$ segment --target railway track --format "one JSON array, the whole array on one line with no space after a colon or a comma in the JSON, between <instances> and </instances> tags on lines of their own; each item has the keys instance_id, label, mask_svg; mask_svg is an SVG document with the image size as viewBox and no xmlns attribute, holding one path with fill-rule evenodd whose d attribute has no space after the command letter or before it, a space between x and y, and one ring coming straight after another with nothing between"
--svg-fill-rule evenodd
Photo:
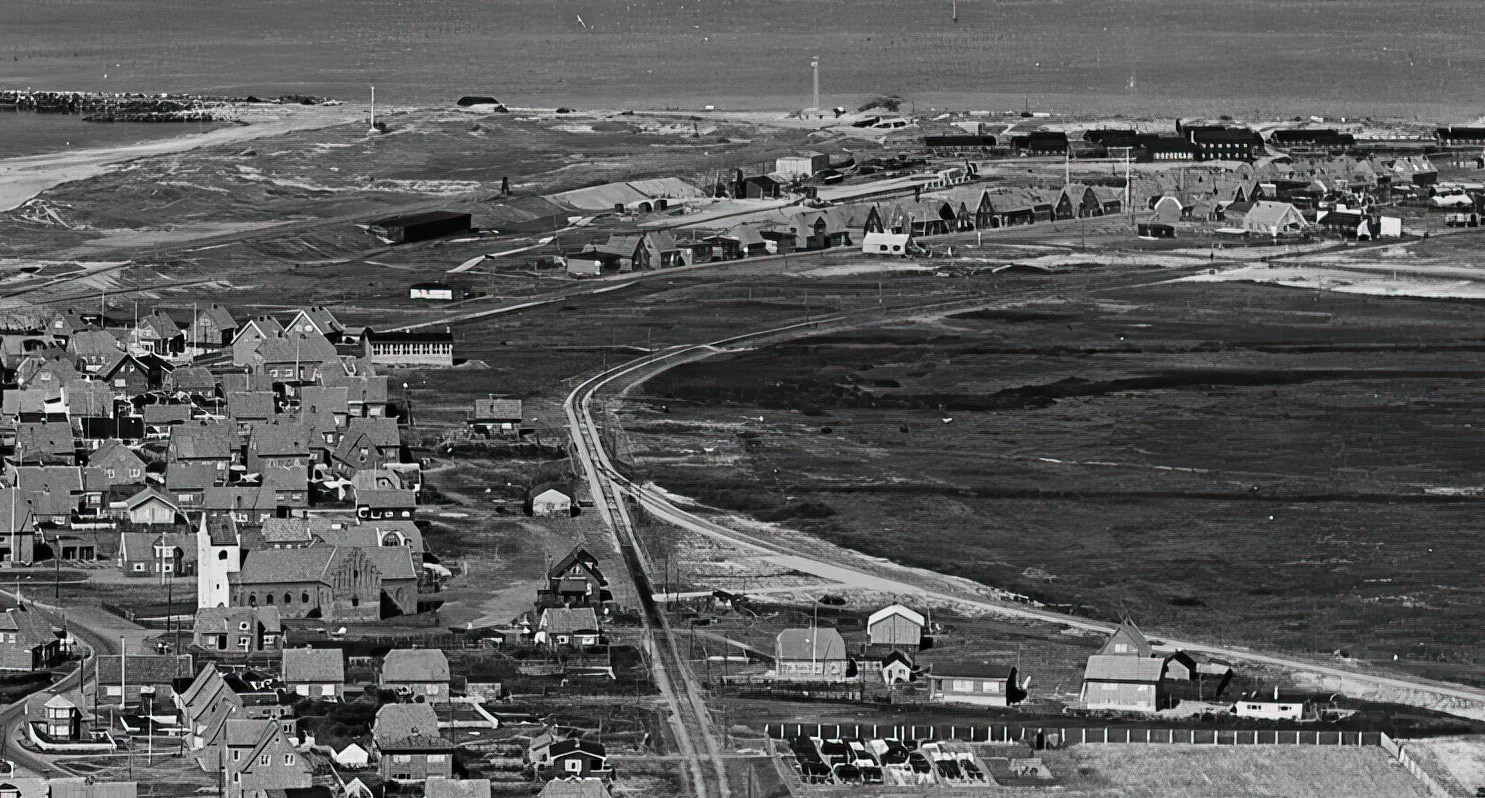
<instances>
[{"instance_id":1,"label":"railway track","mask_svg":"<svg viewBox=\"0 0 1485 798\"><path fill-rule=\"evenodd\" d=\"M668 369L744 345L762 345L800 337L904 320L923 314L1001 308L1078 293L1095 293L1147 284L1155 274L1162 282L1206 267L1185 270L1150 270L1089 279L1076 286L1066 284L997 297L975 296L841 313L652 354L592 376L574 389L565 403L570 425L599 508L619 538L645 610L647 633L653 630L662 636L654 666L658 675L664 667L667 683L680 673L682 691L667 693L684 756L690 763L697 798L709 795L701 776L700 751L692 740L701 739L726 797L726 776L711 733L707 713L665 618L655 607L648 574L653 572L634 533L626 497L664 521L768 555L780 556L839 575L873 577L840 564L818 562L771 541L734 530L675 507L664 496L633 483L615 469L602 445L588 405L599 391L622 380L625 391ZM1199 641L1169 640L1173 645L1226 658L1319 673L1376 688L1408 691L1477 706L1485 702L1485 691L1397 675L1368 674L1303 659L1210 645ZM1105 633L1109 625L1051 611L997 602L969 601L996 612L1038 621L1067 624ZM920 586L894 583L906 593L930 594ZM932 594L938 598L966 602L966 597ZM892 580L881 580L890 593Z\"/></svg>"},{"instance_id":2,"label":"railway track","mask_svg":"<svg viewBox=\"0 0 1485 798\"><path fill-rule=\"evenodd\" d=\"M770 339L813 335L868 323L883 323L925 313L946 312L1014 304L1066 294L1066 286L1047 289L1027 291L995 299L978 294L961 294L953 297L822 316L640 358L588 378L571 391L564 404L572 438L587 477L596 508L614 535L637 592L642 612L645 646L655 680L670 711L669 719L694 798L731 798L724 761L701 690L680 651L680 645L665 615L656 603L650 575L656 571L635 531L626 498L633 497L636 503L648 502L652 498L616 470L599 438L599 429L592 416L590 403L599 391L614 382L638 374L637 384L651 375L692 359L702 359L733 346L763 344ZM1087 281L1101 289L1124 287L1148 280L1151 274L1173 277L1172 269L1129 273Z\"/></svg>"}]
</instances>

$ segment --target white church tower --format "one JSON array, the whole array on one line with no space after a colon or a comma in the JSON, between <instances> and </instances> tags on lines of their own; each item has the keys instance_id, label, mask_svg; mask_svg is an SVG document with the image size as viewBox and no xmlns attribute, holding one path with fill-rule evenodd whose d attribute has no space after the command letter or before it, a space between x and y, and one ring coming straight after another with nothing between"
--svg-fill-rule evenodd
<instances>
[{"instance_id":1,"label":"white church tower","mask_svg":"<svg viewBox=\"0 0 1485 798\"><path fill-rule=\"evenodd\" d=\"M241 563L241 546L235 518L229 513L211 519L209 513L203 512L196 536L198 599L197 609L231 606L229 574L239 571Z\"/></svg>"}]
</instances>

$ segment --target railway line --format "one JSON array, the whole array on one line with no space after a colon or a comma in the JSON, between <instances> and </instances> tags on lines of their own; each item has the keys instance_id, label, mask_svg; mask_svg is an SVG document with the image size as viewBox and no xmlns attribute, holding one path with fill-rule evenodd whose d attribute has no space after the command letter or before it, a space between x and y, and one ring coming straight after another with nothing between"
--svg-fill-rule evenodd
<instances>
[{"instance_id":1,"label":"railway line","mask_svg":"<svg viewBox=\"0 0 1485 798\"><path fill-rule=\"evenodd\" d=\"M664 667L667 701L671 702L683 756L690 762L696 798L708 796L699 758L702 749L712 761L716 779L725 791L726 775L709 726L707 712L663 615L656 608L648 574L654 571L635 536L626 498L663 521L761 555L806 573L846 584L859 584L882 592L921 596L976 606L999 614L1103 632L1113 629L1109 624L1024 605L952 595L835 562L826 562L698 516L671 503L663 494L633 483L615 469L601 443L589 406L599 391L619 383L627 391L665 370L742 346L756 346L863 326L901 321L925 314L1001 308L1078 292L1095 293L1148 283L1156 273L1161 281L1183 275L1184 269L1131 272L1090 279L1078 286L1065 285L992 298L981 295L829 315L700 344L677 347L625 363L585 380L569 394L565 406L571 431L600 512L618 537L645 609L647 632L661 634L655 666L658 675ZM1485 718L1485 690L1398 675L1362 672L1315 661L1169 638L1170 645L1223 658L1316 673L1368 689L1411 693L1422 706L1427 701L1450 704L1463 714ZM679 687L668 686L679 678Z\"/></svg>"}]
</instances>

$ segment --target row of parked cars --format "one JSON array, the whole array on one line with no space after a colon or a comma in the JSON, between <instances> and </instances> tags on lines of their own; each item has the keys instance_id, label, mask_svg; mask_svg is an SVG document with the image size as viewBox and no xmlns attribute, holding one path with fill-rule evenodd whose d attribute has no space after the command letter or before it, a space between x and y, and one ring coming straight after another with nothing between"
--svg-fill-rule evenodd
<instances>
[{"instance_id":1,"label":"row of parked cars","mask_svg":"<svg viewBox=\"0 0 1485 798\"><path fill-rule=\"evenodd\" d=\"M889 739L831 739L796 737L788 740L802 781L808 784L854 784L877 785L886 783L888 774L895 772L894 784L906 785L939 782L962 783L984 783L989 780L971 753L947 751L938 742Z\"/></svg>"}]
</instances>

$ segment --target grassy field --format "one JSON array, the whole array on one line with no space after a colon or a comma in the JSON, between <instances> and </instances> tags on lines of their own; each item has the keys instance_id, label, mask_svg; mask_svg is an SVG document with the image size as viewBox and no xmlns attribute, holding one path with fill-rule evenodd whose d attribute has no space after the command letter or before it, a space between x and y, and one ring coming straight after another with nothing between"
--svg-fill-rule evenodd
<instances>
[{"instance_id":1,"label":"grassy field","mask_svg":"<svg viewBox=\"0 0 1485 798\"><path fill-rule=\"evenodd\" d=\"M1046 755L1052 773L1065 780L1063 794L1106 796L1110 798L1159 798L1176 794L1193 798L1240 796L1247 798L1359 798L1381 795L1411 798L1428 795L1418 780L1397 766L1381 748L1264 747L1222 748L1180 746L1086 745Z\"/></svg>"},{"instance_id":2,"label":"grassy field","mask_svg":"<svg viewBox=\"0 0 1485 798\"><path fill-rule=\"evenodd\" d=\"M1378 659L1438 678L1481 681L1481 595L1471 565L1482 553L1473 529L1485 414L1473 387L1485 370L1474 304L1334 296L1242 285L1157 284L1006 312L973 314L813 339L718 358L672 371L647 385L648 397L625 419L639 469L671 489L723 507L789 523L861 551L1023 592L1074 613L1113 619L1125 611L1150 627L1231 643Z\"/></svg>"}]
</instances>

